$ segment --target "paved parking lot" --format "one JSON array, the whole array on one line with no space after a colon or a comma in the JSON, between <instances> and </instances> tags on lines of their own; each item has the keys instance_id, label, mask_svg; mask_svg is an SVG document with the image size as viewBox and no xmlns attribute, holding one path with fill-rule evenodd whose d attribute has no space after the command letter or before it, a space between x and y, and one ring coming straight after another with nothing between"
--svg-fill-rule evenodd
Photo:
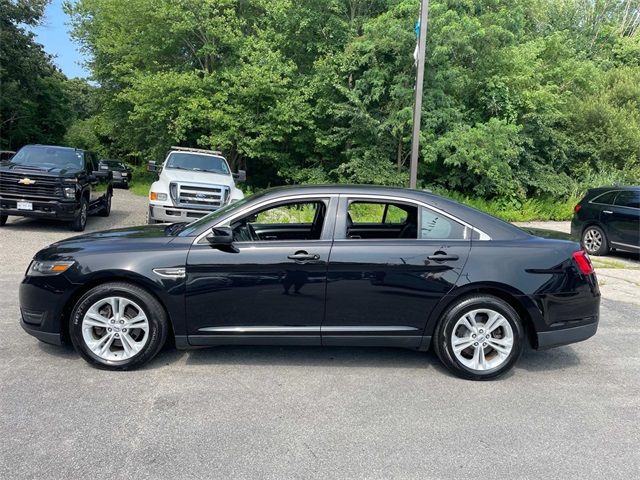
<instances>
[{"instance_id":1,"label":"paved parking lot","mask_svg":"<svg viewBox=\"0 0 640 480\"><path fill-rule=\"evenodd\" d=\"M543 352L527 351L514 371L499 381L481 383L459 380L446 373L432 353L387 349L341 348L225 347L188 352L164 351L143 371L116 373L93 370L69 348L44 345L24 333L18 325L17 287L32 255L41 247L72 234L62 224L12 218L0 232L0 258L4 272L0 281L0 478L447 478L637 478L640 474L640 344L637 340L640 305L632 302L640 295L640 265L634 256L607 258L624 266L598 266L598 275L615 270L624 278L632 298L615 296L616 288L604 290L599 334L586 342ZM92 230L144 222L146 199L118 189L110 218L91 217L87 228Z\"/></svg>"}]
</instances>

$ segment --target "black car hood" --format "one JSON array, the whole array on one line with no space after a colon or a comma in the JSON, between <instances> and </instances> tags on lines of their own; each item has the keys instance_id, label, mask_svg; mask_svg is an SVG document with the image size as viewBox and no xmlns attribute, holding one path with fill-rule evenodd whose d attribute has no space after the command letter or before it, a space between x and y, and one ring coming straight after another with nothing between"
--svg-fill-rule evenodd
<instances>
[{"instance_id":1,"label":"black car hood","mask_svg":"<svg viewBox=\"0 0 640 480\"><path fill-rule=\"evenodd\" d=\"M148 250L160 245L165 245L177 237L171 235L172 230L170 225L147 225L94 232L61 240L43 249L36 254L36 259L60 260L71 258L80 253L99 253L125 251Z\"/></svg>"},{"instance_id":2,"label":"black car hood","mask_svg":"<svg viewBox=\"0 0 640 480\"><path fill-rule=\"evenodd\" d=\"M27 175L32 174L45 175L49 175L57 177L66 176L72 176L77 174L82 170L75 168L47 167L45 166L28 166L11 163L9 160L4 162L0 163L0 171L5 171L24 174Z\"/></svg>"}]
</instances>

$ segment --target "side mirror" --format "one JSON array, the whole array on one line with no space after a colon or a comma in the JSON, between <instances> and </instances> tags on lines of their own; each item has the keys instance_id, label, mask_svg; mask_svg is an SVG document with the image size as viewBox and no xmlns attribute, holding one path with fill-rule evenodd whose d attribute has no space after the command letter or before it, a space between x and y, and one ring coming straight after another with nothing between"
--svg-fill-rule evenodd
<instances>
[{"instance_id":1,"label":"side mirror","mask_svg":"<svg viewBox=\"0 0 640 480\"><path fill-rule=\"evenodd\" d=\"M244 170L238 170L238 172L233 174L234 181L235 180L239 182L243 182L246 181L246 171Z\"/></svg>"},{"instance_id":2,"label":"side mirror","mask_svg":"<svg viewBox=\"0 0 640 480\"><path fill-rule=\"evenodd\" d=\"M160 173L162 169L162 165L157 165L155 161L149 161L147 167L147 171L151 172Z\"/></svg>"},{"instance_id":3,"label":"side mirror","mask_svg":"<svg viewBox=\"0 0 640 480\"><path fill-rule=\"evenodd\" d=\"M212 228L210 233L206 237L207 240L212 246L225 247L231 246L233 242L233 230L229 227L218 227L216 228Z\"/></svg>"}]
</instances>

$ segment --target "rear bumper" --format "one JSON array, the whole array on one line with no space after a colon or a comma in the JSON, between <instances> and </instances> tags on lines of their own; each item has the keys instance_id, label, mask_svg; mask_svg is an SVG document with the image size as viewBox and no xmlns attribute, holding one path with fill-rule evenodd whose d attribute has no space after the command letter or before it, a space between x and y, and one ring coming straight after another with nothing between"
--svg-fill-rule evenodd
<instances>
[{"instance_id":1,"label":"rear bumper","mask_svg":"<svg viewBox=\"0 0 640 480\"><path fill-rule=\"evenodd\" d=\"M76 203L74 200L66 201L56 199L52 200L48 200L10 197L0 195L0 213L4 215L41 218L45 218L69 221L73 220L76 214ZM17 201L26 201L32 203L32 210L22 210L17 209Z\"/></svg>"},{"instance_id":2,"label":"rear bumper","mask_svg":"<svg viewBox=\"0 0 640 480\"><path fill-rule=\"evenodd\" d=\"M593 336L597 332L598 324L598 320L596 317L595 321L581 325L538 333L537 335L538 349L545 349L583 341Z\"/></svg>"}]
</instances>

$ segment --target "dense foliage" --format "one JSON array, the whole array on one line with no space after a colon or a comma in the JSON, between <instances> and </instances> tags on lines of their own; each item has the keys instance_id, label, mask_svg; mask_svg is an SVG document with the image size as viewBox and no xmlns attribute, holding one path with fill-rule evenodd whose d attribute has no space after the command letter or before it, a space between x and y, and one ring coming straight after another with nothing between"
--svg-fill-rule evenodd
<instances>
[{"instance_id":1,"label":"dense foliage","mask_svg":"<svg viewBox=\"0 0 640 480\"><path fill-rule=\"evenodd\" d=\"M341 182L405 184L407 177L415 71L413 55L419 0L99 0L80 0L66 4L75 36L89 53L92 76L101 87L92 93L94 113L78 117L67 133L67 142L99 149L103 154L138 161L161 158L171 144L221 148L234 167L246 167L254 187L290 182ZM589 182L640 182L640 0L432 0L429 19L419 181L425 186L517 205L531 197L571 197Z\"/></svg>"}]
</instances>

